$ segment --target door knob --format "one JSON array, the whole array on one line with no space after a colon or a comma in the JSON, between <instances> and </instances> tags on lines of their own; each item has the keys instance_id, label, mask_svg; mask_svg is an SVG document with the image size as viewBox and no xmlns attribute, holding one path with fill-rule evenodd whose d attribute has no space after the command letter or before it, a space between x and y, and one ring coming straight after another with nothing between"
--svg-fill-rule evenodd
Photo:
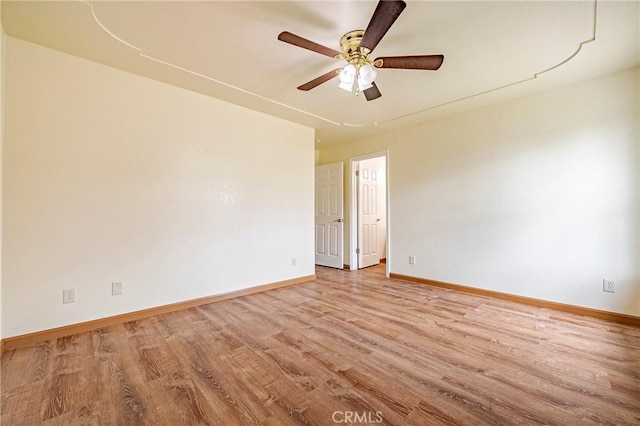
<instances>
[{"instance_id":1,"label":"door knob","mask_svg":"<svg viewBox=\"0 0 640 426\"><path fill-rule=\"evenodd\" d=\"M376 222L380 222L381 220L381 218L377 218L376 221Z\"/></svg>"},{"instance_id":2,"label":"door knob","mask_svg":"<svg viewBox=\"0 0 640 426\"><path fill-rule=\"evenodd\" d=\"M342 219L340 218L334 221L335 222L341 223L342 221Z\"/></svg>"}]
</instances>

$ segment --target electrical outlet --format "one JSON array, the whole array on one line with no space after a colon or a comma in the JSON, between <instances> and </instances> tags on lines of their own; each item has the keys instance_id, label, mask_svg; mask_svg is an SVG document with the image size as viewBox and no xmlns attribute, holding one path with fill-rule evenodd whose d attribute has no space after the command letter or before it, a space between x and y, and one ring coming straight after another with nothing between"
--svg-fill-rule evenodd
<instances>
[{"instance_id":1,"label":"electrical outlet","mask_svg":"<svg viewBox=\"0 0 640 426\"><path fill-rule=\"evenodd\" d=\"M297 265L297 259L296 257L292 257L291 260L291 266L294 267Z\"/></svg>"},{"instance_id":2,"label":"electrical outlet","mask_svg":"<svg viewBox=\"0 0 640 426\"><path fill-rule=\"evenodd\" d=\"M74 303L75 301L75 293L74 289L64 289L63 292L63 304Z\"/></svg>"},{"instance_id":3,"label":"electrical outlet","mask_svg":"<svg viewBox=\"0 0 640 426\"><path fill-rule=\"evenodd\" d=\"M121 295L123 294L123 283L121 282L112 282L112 296Z\"/></svg>"},{"instance_id":4,"label":"electrical outlet","mask_svg":"<svg viewBox=\"0 0 640 426\"><path fill-rule=\"evenodd\" d=\"M415 256L409 256L409 264L414 265L415 265L416 261Z\"/></svg>"},{"instance_id":5,"label":"electrical outlet","mask_svg":"<svg viewBox=\"0 0 640 426\"><path fill-rule=\"evenodd\" d=\"M615 282L616 281L612 280L603 279L603 291L606 292L615 293Z\"/></svg>"}]
</instances>

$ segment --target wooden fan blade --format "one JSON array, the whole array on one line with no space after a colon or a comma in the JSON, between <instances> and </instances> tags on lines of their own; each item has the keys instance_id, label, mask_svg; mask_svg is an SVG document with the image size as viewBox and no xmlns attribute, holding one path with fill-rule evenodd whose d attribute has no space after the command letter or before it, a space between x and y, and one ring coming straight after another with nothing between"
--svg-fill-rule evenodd
<instances>
[{"instance_id":1,"label":"wooden fan blade","mask_svg":"<svg viewBox=\"0 0 640 426\"><path fill-rule=\"evenodd\" d=\"M333 58L342 54L335 50L319 44L299 36L286 31L284 31L278 35L278 40L321 54Z\"/></svg>"},{"instance_id":2,"label":"wooden fan blade","mask_svg":"<svg viewBox=\"0 0 640 426\"><path fill-rule=\"evenodd\" d=\"M323 83L324 83L338 76L338 75L342 68L337 68L337 69L330 71L325 74L310 81L296 88L303 91L307 91L312 89Z\"/></svg>"},{"instance_id":3,"label":"wooden fan blade","mask_svg":"<svg viewBox=\"0 0 640 426\"><path fill-rule=\"evenodd\" d=\"M381 93L378 88L374 81L372 84L374 86L370 88L363 91L364 94L368 102L369 101L374 100L380 97L381 97Z\"/></svg>"},{"instance_id":4,"label":"wooden fan blade","mask_svg":"<svg viewBox=\"0 0 640 426\"><path fill-rule=\"evenodd\" d=\"M405 2L401 0L380 0L368 25L361 41L360 46L366 48L370 52L374 50L374 49L396 20L406 6Z\"/></svg>"},{"instance_id":5,"label":"wooden fan blade","mask_svg":"<svg viewBox=\"0 0 640 426\"><path fill-rule=\"evenodd\" d=\"M421 55L417 56L404 56L384 57L376 58L373 65L378 68L416 69L423 70L438 70L442 64L444 59L444 55Z\"/></svg>"}]
</instances>

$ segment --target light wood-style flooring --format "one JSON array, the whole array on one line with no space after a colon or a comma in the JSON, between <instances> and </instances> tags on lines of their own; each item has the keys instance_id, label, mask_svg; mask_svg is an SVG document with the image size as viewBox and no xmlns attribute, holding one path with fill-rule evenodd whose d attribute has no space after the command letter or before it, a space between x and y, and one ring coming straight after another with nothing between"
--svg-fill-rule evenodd
<instances>
[{"instance_id":1,"label":"light wood-style flooring","mask_svg":"<svg viewBox=\"0 0 640 426\"><path fill-rule=\"evenodd\" d=\"M385 279L382 266L356 272L317 268L317 281L215 303L4 352L1 363L1 425L14 425L295 425L371 424L404 425L464 424L469 425L551 424L560 425L605 424L640 425L640 328L412 283Z\"/></svg>"}]
</instances>

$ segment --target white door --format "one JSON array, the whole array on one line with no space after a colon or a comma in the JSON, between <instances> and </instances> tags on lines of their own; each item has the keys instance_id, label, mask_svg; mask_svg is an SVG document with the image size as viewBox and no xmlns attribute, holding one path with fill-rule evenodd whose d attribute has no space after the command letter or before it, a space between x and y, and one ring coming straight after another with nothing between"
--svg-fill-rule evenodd
<instances>
[{"instance_id":1,"label":"white door","mask_svg":"<svg viewBox=\"0 0 640 426\"><path fill-rule=\"evenodd\" d=\"M316 195L315 206L315 263L319 265L343 269L343 163L335 163L316 167L315 172L315 191Z\"/></svg>"},{"instance_id":2,"label":"white door","mask_svg":"<svg viewBox=\"0 0 640 426\"><path fill-rule=\"evenodd\" d=\"M358 269L380 264L380 256L378 240L378 223L381 219L378 210L378 175L378 171L370 168L367 162L363 161L359 163L358 178L358 243Z\"/></svg>"}]
</instances>

